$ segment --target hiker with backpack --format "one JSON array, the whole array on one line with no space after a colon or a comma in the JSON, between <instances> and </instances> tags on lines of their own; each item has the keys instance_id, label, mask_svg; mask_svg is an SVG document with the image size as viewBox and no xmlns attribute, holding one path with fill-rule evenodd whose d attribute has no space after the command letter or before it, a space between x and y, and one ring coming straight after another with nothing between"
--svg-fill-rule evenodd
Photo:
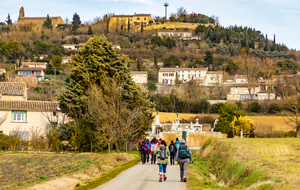
<instances>
[{"instance_id":1,"label":"hiker with backpack","mask_svg":"<svg viewBox=\"0 0 300 190\"><path fill-rule=\"evenodd\" d=\"M158 156L158 162L157 160L159 167L159 182L163 182L162 181L163 178L165 182L167 179L166 175L166 171L167 165L169 161L168 162L168 157L170 154L168 147L165 141L163 140L162 140L160 145L157 148L154 154Z\"/></svg>"},{"instance_id":2,"label":"hiker with backpack","mask_svg":"<svg viewBox=\"0 0 300 190\"><path fill-rule=\"evenodd\" d=\"M176 138L175 145L178 151L180 144L180 142L178 138Z\"/></svg>"},{"instance_id":3,"label":"hiker with backpack","mask_svg":"<svg viewBox=\"0 0 300 190\"><path fill-rule=\"evenodd\" d=\"M148 149L148 151L146 155L146 159L147 163L149 163L150 155L149 156L150 149L150 145L151 145L149 140L150 139L146 138L146 142Z\"/></svg>"},{"instance_id":4,"label":"hiker with backpack","mask_svg":"<svg viewBox=\"0 0 300 190\"><path fill-rule=\"evenodd\" d=\"M156 148L157 144L157 141L156 143L157 139L154 137L151 141L150 149L149 149L151 156L151 164L155 164L156 162L156 155L153 154L155 153L157 146Z\"/></svg>"},{"instance_id":5,"label":"hiker with backpack","mask_svg":"<svg viewBox=\"0 0 300 190\"><path fill-rule=\"evenodd\" d=\"M139 142L138 148L140 156L141 161L142 159L141 148L140 150L142 142L144 141L144 137L142 137L142 138Z\"/></svg>"},{"instance_id":6,"label":"hiker with backpack","mask_svg":"<svg viewBox=\"0 0 300 190\"><path fill-rule=\"evenodd\" d=\"M169 144L170 158L170 165L175 165L175 160L174 160L176 155L177 149L173 141L172 140L170 146Z\"/></svg>"},{"instance_id":7,"label":"hiker with backpack","mask_svg":"<svg viewBox=\"0 0 300 190\"><path fill-rule=\"evenodd\" d=\"M180 143L179 149L177 151L175 160L177 165L178 163L180 167L180 175L181 181L186 182L188 174L188 167L191 160L192 162L192 154L190 148L185 144L185 140L183 138Z\"/></svg>"},{"instance_id":8,"label":"hiker with backpack","mask_svg":"<svg viewBox=\"0 0 300 190\"><path fill-rule=\"evenodd\" d=\"M142 164L144 165L146 161L146 157L148 152L148 147L145 140L143 140L140 146L141 157L142 159Z\"/></svg>"}]
</instances>

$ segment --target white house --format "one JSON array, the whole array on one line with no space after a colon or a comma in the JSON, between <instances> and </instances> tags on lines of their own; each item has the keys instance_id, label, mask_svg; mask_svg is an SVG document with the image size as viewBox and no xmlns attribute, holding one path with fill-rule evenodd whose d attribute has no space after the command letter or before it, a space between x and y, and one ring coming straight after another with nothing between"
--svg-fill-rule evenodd
<instances>
[{"instance_id":1,"label":"white house","mask_svg":"<svg viewBox=\"0 0 300 190\"><path fill-rule=\"evenodd\" d=\"M133 80L136 84L146 84L147 82L148 76L148 72L146 71L131 71L131 76Z\"/></svg>"},{"instance_id":2,"label":"white house","mask_svg":"<svg viewBox=\"0 0 300 190\"><path fill-rule=\"evenodd\" d=\"M120 45L112 45L112 48L118 50L116 49L121 49Z\"/></svg>"},{"instance_id":3,"label":"white house","mask_svg":"<svg viewBox=\"0 0 300 190\"><path fill-rule=\"evenodd\" d=\"M175 85L176 75L177 74L178 81L180 81L184 83L188 82L193 79L199 82L199 84L203 84L205 83L206 75L208 68L162 68L159 70L158 77L158 83L164 84Z\"/></svg>"},{"instance_id":4,"label":"white house","mask_svg":"<svg viewBox=\"0 0 300 190\"><path fill-rule=\"evenodd\" d=\"M5 120L0 127L0 133L5 133L3 134L10 135L18 132L23 140L29 140L32 133L37 132L42 135L46 135L45 134L47 127L54 126L59 126L60 123L65 123L66 119L65 115L59 111L58 102L53 102L31 101L0 101L0 117Z\"/></svg>"},{"instance_id":5,"label":"white house","mask_svg":"<svg viewBox=\"0 0 300 190\"><path fill-rule=\"evenodd\" d=\"M71 55L70 57L65 57L61 58L64 60L62 60L62 64L64 64L69 63L72 59Z\"/></svg>"},{"instance_id":6,"label":"white house","mask_svg":"<svg viewBox=\"0 0 300 190\"><path fill-rule=\"evenodd\" d=\"M64 44L63 47L67 50L77 50L76 46L78 45L75 44Z\"/></svg>"},{"instance_id":7,"label":"white house","mask_svg":"<svg viewBox=\"0 0 300 190\"><path fill-rule=\"evenodd\" d=\"M217 86L222 85L223 81L223 71L207 71L206 74L206 80L205 82L206 86Z\"/></svg>"},{"instance_id":8,"label":"white house","mask_svg":"<svg viewBox=\"0 0 300 190\"><path fill-rule=\"evenodd\" d=\"M171 37L178 38L191 38L192 36L192 31L184 31L168 30L161 30L163 31L158 31L157 34L159 37L166 38L173 38Z\"/></svg>"}]
</instances>

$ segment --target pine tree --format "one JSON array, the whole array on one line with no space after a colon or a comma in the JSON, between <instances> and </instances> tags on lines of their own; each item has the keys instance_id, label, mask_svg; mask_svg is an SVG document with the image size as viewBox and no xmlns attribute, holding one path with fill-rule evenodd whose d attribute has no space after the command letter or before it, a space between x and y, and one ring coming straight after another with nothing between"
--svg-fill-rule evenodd
<instances>
[{"instance_id":1,"label":"pine tree","mask_svg":"<svg viewBox=\"0 0 300 190\"><path fill-rule=\"evenodd\" d=\"M107 41L105 36L101 35L96 37L90 38L84 47L82 47L80 52L76 53L69 65L71 69L70 74L64 79L64 87L59 92L57 97L60 103L61 111L65 113L70 117L75 119L79 119L83 117L87 114L87 105L90 86L96 85L100 88L104 88L105 83L109 84L113 80L118 83L122 83L124 87L123 92L123 99L128 103L128 107L132 109L138 108L143 110L144 117L139 121L138 125L145 127L145 131L149 127L148 123L151 125L153 109L153 105L150 101L149 96L142 88L134 83L130 75L130 69L127 65L128 56L117 54L113 48L111 43ZM145 125L141 122L146 122ZM147 123L148 118L150 122Z\"/></svg>"},{"instance_id":2,"label":"pine tree","mask_svg":"<svg viewBox=\"0 0 300 190\"><path fill-rule=\"evenodd\" d=\"M73 18L72 25L73 23L72 29L73 31L77 31L77 30L79 27L81 23L80 17L77 13L76 11L74 15L73 13Z\"/></svg>"},{"instance_id":3,"label":"pine tree","mask_svg":"<svg viewBox=\"0 0 300 190\"><path fill-rule=\"evenodd\" d=\"M10 17L10 15L9 13L6 21L7 25L12 25L12 21Z\"/></svg>"},{"instance_id":4,"label":"pine tree","mask_svg":"<svg viewBox=\"0 0 300 190\"><path fill-rule=\"evenodd\" d=\"M158 66L157 55L155 53L154 62L154 67L157 68L158 68Z\"/></svg>"},{"instance_id":5,"label":"pine tree","mask_svg":"<svg viewBox=\"0 0 300 190\"><path fill-rule=\"evenodd\" d=\"M128 31L130 34L130 18L128 18Z\"/></svg>"},{"instance_id":6,"label":"pine tree","mask_svg":"<svg viewBox=\"0 0 300 190\"><path fill-rule=\"evenodd\" d=\"M218 22L215 30L216 30L215 36L216 38L216 43L219 43L219 31Z\"/></svg>"},{"instance_id":7,"label":"pine tree","mask_svg":"<svg viewBox=\"0 0 300 190\"><path fill-rule=\"evenodd\" d=\"M88 35L92 35L93 33L91 26L89 26L87 33Z\"/></svg>"},{"instance_id":8,"label":"pine tree","mask_svg":"<svg viewBox=\"0 0 300 190\"><path fill-rule=\"evenodd\" d=\"M44 22L42 26L45 28L51 29L53 26L52 25L52 21L49 16L49 15L48 13L47 18Z\"/></svg>"}]
</instances>

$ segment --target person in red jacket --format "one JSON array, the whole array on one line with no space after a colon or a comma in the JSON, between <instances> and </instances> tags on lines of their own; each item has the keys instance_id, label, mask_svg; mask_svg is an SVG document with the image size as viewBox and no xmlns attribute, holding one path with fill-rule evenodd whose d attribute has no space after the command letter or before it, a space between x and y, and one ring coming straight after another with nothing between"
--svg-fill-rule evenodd
<instances>
[{"instance_id":1,"label":"person in red jacket","mask_svg":"<svg viewBox=\"0 0 300 190\"><path fill-rule=\"evenodd\" d=\"M156 155L154 155L154 153L156 150L157 143L157 139L155 137L151 140L151 144L149 150L149 151L151 155L151 164L155 164L156 162Z\"/></svg>"},{"instance_id":2,"label":"person in red jacket","mask_svg":"<svg viewBox=\"0 0 300 190\"><path fill-rule=\"evenodd\" d=\"M142 164L144 165L146 161L146 157L148 152L148 145L147 145L145 140L143 140L140 146L140 150L142 159Z\"/></svg>"}]
</instances>

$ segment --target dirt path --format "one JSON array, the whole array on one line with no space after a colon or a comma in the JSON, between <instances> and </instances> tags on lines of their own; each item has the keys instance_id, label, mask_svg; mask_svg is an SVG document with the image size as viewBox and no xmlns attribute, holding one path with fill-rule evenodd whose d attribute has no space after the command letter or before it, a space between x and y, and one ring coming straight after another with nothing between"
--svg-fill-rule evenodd
<instances>
[{"instance_id":1,"label":"dirt path","mask_svg":"<svg viewBox=\"0 0 300 190\"><path fill-rule=\"evenodd\" d=\"M168 177L167 181L158 182L159 177L158 174L158 165L154 165L148 164L142 165L141 162L139 164L123 172L110 181L96 188L96 190L119 190L123 189L134 190L152 190L159 189L186 190L186 185L184 182L180 182L179 167L180 166L176 165L172 166L168 164L167 169L167 177Z\"/></svg>"}]
</instances>

